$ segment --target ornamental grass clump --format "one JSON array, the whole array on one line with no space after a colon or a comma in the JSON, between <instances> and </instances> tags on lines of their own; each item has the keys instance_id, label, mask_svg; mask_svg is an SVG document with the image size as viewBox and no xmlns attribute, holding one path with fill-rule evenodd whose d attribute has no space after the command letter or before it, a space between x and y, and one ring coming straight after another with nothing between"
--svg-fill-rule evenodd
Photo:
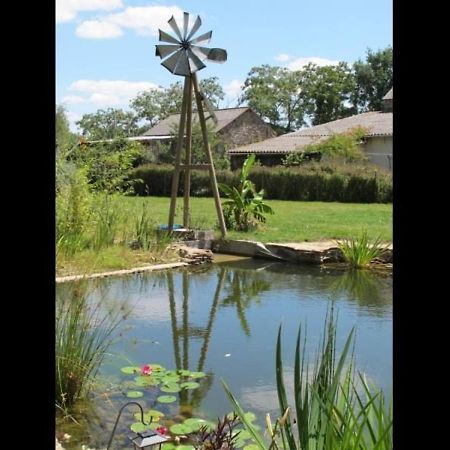
<instances>
[{"instance_id":1,"label":"ornamental grass clump","mask_svg":"<svg viewBox=\"0 0 450 450\"><path fill-rule=\"evenodd\" d=\"M294 370L294 396L288 399L284 381L281 342L281 324L278 333L276 353L276 378L280 415L273 425L269 415L265 416L269 443L262 433L246 419L242 408L225 383L222 381L228 397L245 428L251 435L258 450L335 450L339 449L378 450L392 450L392 406L387 407L382 391L370 386L365 376L360 373L355 377L355 365L353 356L348 360L348 356L354 333L353 328L348 336L338 360L336 356L336 325L331 312L326 322L326 331L322 340L314 366L310 367L305 357L306 339L302 339L300 326L296 344Z\"/></svg>"},{"instance_id":2,"label":"ornamental grass clump","mask_svg":"<svg viewBox=\"0 0 450 450\"><path fill-rule=\"evenodd\" d=\"M128 313L122 304L104 305L101 299L89 299L86 285L82 283L62 287L56 301L55 347L56 365L56 393L56 405L64 410L73 405L75 401L88 395L101 364L113 340L114 333L122 321L127 317Z\"/></svg>"},{"instance_id":3,"label":"ornamental grass clump","mask_svg":"<svg viewBox=\"0 0 450 450\"><path fill-rule=\"evenodd\" d=\"M338 243L338 246L342 253L346 262L353 268L359 269L367 267L374 259L378 257L386 250L386 246L382 245L380 237L378 237L371 242L366 231L364 231L360 238L354 239L356 238L345 239Z\"/></svg>"}]
</instances>

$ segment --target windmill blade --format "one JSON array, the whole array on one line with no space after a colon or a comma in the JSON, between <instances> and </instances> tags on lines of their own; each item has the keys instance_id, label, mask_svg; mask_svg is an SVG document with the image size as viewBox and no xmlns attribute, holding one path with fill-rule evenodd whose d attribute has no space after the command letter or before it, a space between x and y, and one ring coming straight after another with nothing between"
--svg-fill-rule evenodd
<instances>
[{"instance_id":1,"label":"windmill blade","mask_svg":"<svg viewBox=\"0 0 450 450\"><path fill-rule=\"evenodd\" d=\"M209 58L208 57L209 53L211 49L206 47L201 47L193 45L191 45L190 48L193 53L198 57L201 59Z\"/></svg>"},{"instance_id":2,"label":"windmill blade","mask_svg":"<svg viewBox=\"0 0 450 450\"><path fill-rule=\"evenodd\" d=\"M188 56L186 49L182 49L179 56L173 73L177 75L188 76L192 75L191 74Z\"/></svg>"},{"instance_id":3,"label":"windmill blade","mask_svg":"<svg viewBox=\"0 0 450 450\"><path fill-rule=\"evenodd\" d=\"M199 44L208 43L210 40L212 35L212 31L210 31L194 39L189 43L191 44Z\"/></svg>"},{"instance_id":4,"label":"windmill blade","mask_svg":"<svg viewBox=\"0 0 450 450\"><path fill-rule=\"evenodd\" d=\"M165 32L161 30L159 30L159 40L162 42L166 42L174 44L181 44L181 42L177 40L176 39Z\"/></svg>"},{"instance_id":5,"label":"windmill blade","mask_svg":"<svg viewBox=\"0 0 450 450\"><path fill-rule=\"evenodd\" d=\"M169 70L170 72L175 73L175 69L178 62L178 60L180 56L184 51L184 49L180 49L175 53L164 61L161 64Z\"/></svg>"},{"instance_id":6,"label":"windmill blade","mask_svg":"<svg viewBox=\"0 0 450 450\"><path fill-rule=\"evenodd\" d=\"M186 40L187 33L189 21L189 13L185 12L184 11L183 20L183 39Z\"/></svg>"},{"instance_id":7,"label":"windmill blade","mask_svg":"<svg viewBox=\"0 0 450 450\"><path fill-rule=\"evenodd\" d=\"M186 39L188 42L191 38L197 31L200 27L202 23L199 15L197 17L193 26L191 30L187 36Z\"/></svg>"},{"instance_id":8,"label":"windmill blade","mask_svg":"<svg viewBox=\"0 0 450 450\"><path fill-rule=\"evenodd\" d=\"M156 50L155 55L158 56L162 59L163 59L171 54L181 48L181 45L167 44L168 45L161 44L160 45L156 45Z\"/></svg>"},{"instance_id":9,"label":"windmill blade","mask_svg":"<svg viewBox=\"0 0 450 450\"><path fill-rule=\"evenodd\" d=\"M170 26L175 33L178 37L181 42L182 39L182 35L177 24L175 19L173 15L168 22Z\"/></svg>"},{"instance_id":10,"label":"windmill blade","mask_svg":"<svg viewBox=\"0 0 450 450\"><path fill-rule=\"evenodd\" d=\"M196 55L189 49L187 50L188 56L190 69L191 73L193 73L206 67L204 63L200 60L197 55Z\"/></svg>"}]
</instances>

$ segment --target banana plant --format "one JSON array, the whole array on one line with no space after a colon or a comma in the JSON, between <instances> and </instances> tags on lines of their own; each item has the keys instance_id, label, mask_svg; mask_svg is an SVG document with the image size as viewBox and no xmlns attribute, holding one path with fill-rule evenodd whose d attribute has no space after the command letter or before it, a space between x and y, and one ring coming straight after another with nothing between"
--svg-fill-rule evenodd
<instances>
[{"instance_id":1,"label":"banana plant","mask_svg":"<svg viewBox=\"0 0 450 450\"><path fill-rule=\"evenodd\" d=\"M249 173L255 162L255 155L251 154L244 162L241 173L238 187L231 187L223 183L219 183L219 188L223 194L227 197L223 203L225 219L229 228L233 228L239 231L248 231L250 227L256 226L258 222L266 223L266 214L274 214L273 210L263 199L265 193L262 188L258 193L253 182L248 179Z\"/></svg>"}]
</instances>

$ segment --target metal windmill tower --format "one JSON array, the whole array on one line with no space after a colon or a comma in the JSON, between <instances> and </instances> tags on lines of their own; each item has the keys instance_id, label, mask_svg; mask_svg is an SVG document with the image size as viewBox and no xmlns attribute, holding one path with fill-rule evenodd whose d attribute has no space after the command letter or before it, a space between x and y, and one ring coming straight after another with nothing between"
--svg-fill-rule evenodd
<instances>
[{"instance_id":1,"label":"metal windmill tower","mask_svg":"<svg viewBox=\"0 0 450 450\"><path fill-rule=\"evenodd\" d=\"M184 171L184 203L183 226L189 228L190 173L194 169L208 170L212 188L220 228L223 236L227 233L217 183L211 150L209 145L203 103L210 109L208 104L199 89L196 72L206 67L203 61L226 62L227 54L224 49L214 48L208 48L201 46L209 43L212 35L212 30L193 39L193 37L203 23L198 15L189 31L189 14L184 11L183 20L182 31L173 16L168 22L175 34L176 38L159 29L159 41L169 44L156 44L156 55L163 59L162 65L172 73L184 77L184 87L174 171L172 181L168 228L169 233L173 228L176 202L180 172ZM192 96L194 92L204 145L208 164L191 164L192 124ZM183 143L185 142L185 156L184 163L181 163Z\"/></svg>"}]
</instances>

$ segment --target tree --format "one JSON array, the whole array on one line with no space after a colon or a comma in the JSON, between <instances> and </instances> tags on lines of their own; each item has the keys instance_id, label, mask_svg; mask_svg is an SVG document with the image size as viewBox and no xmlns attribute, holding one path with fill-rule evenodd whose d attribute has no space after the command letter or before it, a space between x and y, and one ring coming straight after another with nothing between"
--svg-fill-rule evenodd
<instances>
[{"instance_id":1,"label":"tree","mask_svg":"<svg viewBox=\"0 0 450 450\"><path fill-rule=\"evenodd\" d=\"M68 150L68 149L77 143L77 135L70 131L69 122L67 118L65 109L63 105L56 105L55 124L55 131L56 145L58 149Z\"/></svg>"},{"instance_id":2,"label":"tree","mask_svg":"<svg viewBox=\"0 0 450 450\"><path fill-rule=\"evenodd\" d=\"M353 74L348 66L346 62L341 62L336 66L320 66L310 63L301 71L301 96L303 99L305 110L310 120L312 125L317 125L349 116L355 114L356 110L350 101L355 86Z\"/></svg>"},{"instance_id":3,"label":"tree","mask_svg":"<svg viewBox=\"0 0 450 450\"><path fill-rule=\"evenodd\" d=\"M393 52L391 46L384 49L374 52L370 49L367 50L366 59L366 63L359 60L354 63L353 67L356 85L352 97L352 103L358 108L358 112L382 110L382 98L389 90L393 84Z\"/></svg>"},{"instance_id":4,"label":"tree","mask_svg":"<svg viewBox=\"0 0 450 450\"><path fill-rule=\"evenodd\" d=\"M135 111L137 119L146 121L146 128L154 126L156 123L172 114L180 113L183 96L183 86L181 82L172 83L167 89L154 89L139 93L130 103L130 107ZM199 88L206 98L216 110L219 106L219 102L224 98L224 91L220 85L217 77L211 77L203 79L199 83ZM196 109L195 99L193 96L193 109Z\"/></svg>"},{"instance_id":5,"label":"tree","mask_svg":"<svg viewBox=\"0 0 450 450\"><path fill-rule=\"evenodd\" d=\"M288 132L303 125L304 110L302 100L300 93L300 73L297 71L290 71L284 68L265 65L257 67L253 67L248 74L244 84L243 93L239 100L239 104L246 103L275 128L281 129L284 132Z\"/></svg>"},{"instance_id":6,"label":"tree","mask_svg":"<svg viewBox=\"0 0 450 450\"><path fill-rule=\"evenodd\" d=\"M139 130L138 124L138 118L131 112L126 112L121 109L109 108L105 110L98 110L97 112L90 114L84 114L81 120L75 123L82 129L83 134L87 136L89 140L98 140L113 139L137 135Z\"/></svg>"}]
</instances>

